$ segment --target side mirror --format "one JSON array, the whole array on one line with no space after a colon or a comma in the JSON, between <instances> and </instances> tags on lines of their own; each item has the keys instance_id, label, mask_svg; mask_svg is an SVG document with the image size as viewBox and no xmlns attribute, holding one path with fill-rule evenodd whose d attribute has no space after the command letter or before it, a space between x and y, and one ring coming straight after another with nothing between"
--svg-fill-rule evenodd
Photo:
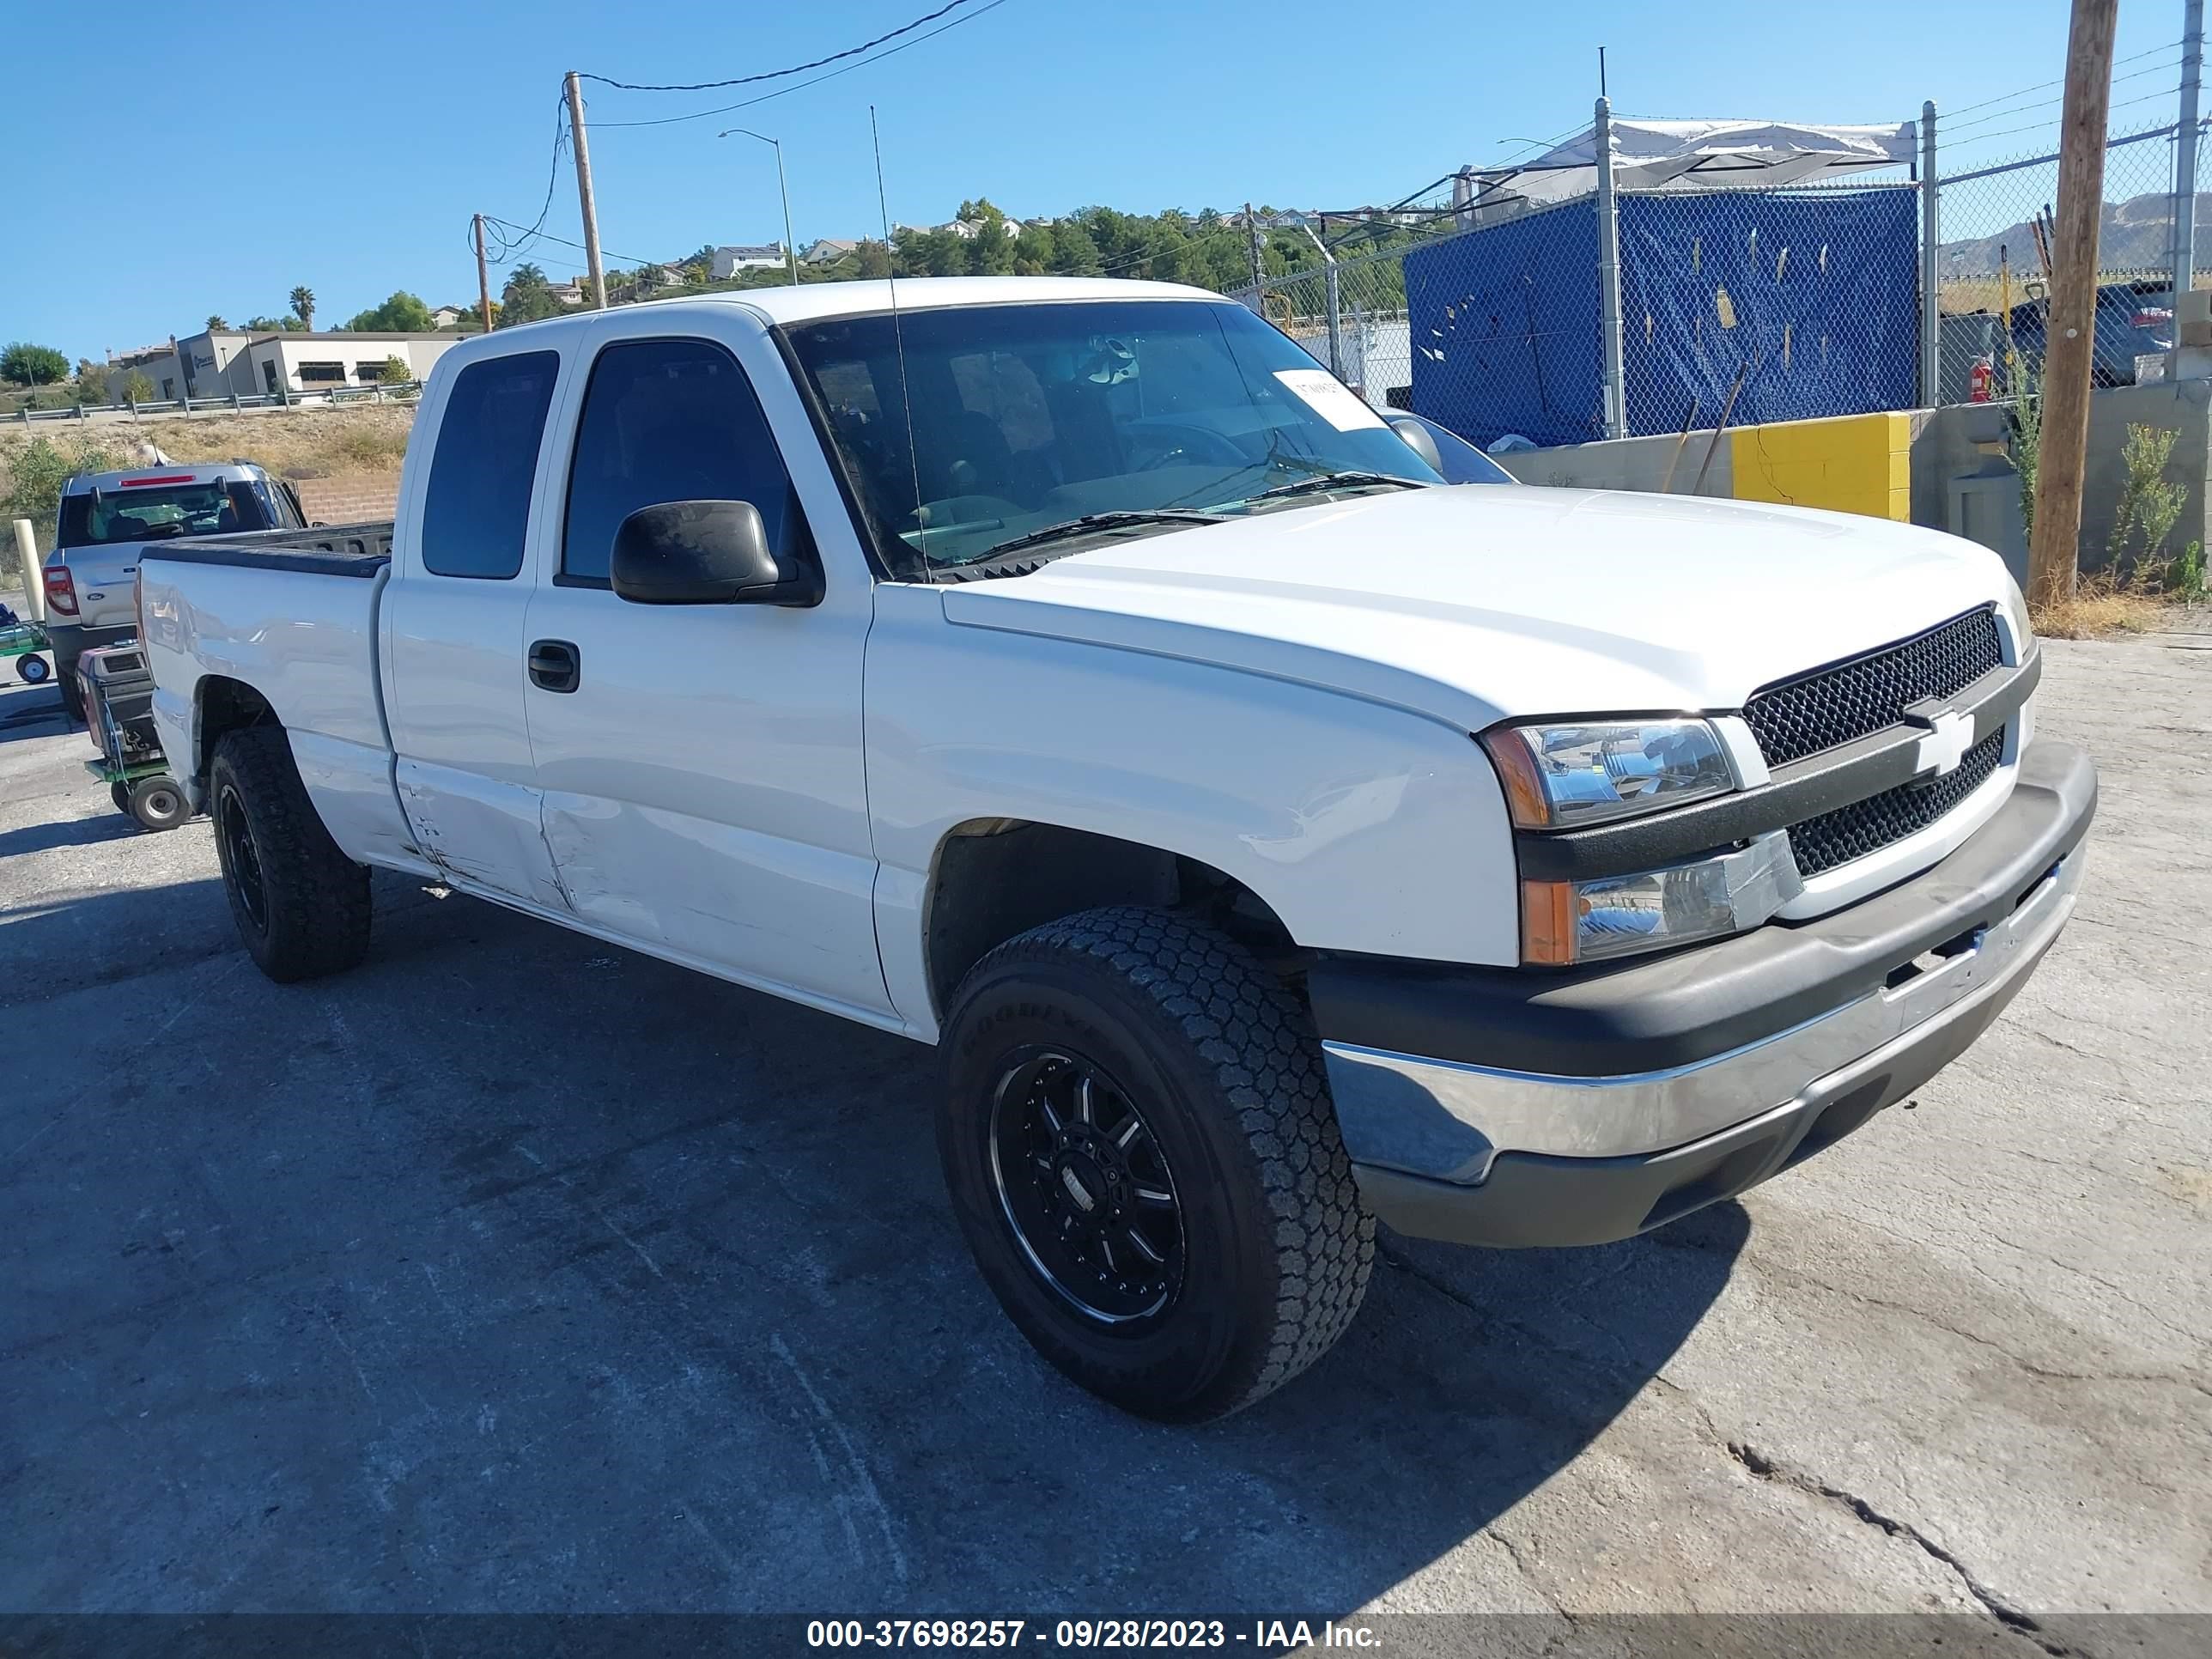
<instances>
[{"instance_id":1,"label":"side mirror","mask_svg":"<svg viewBox=\"0 0 2212 1659\"><path fill-rule=\"evenodd\" d=\"M1391 429L1427 465L1441 475L1444 471L1443 459L1432 434L1419 420L1401 416L1388 420Z\"/></svg>"},{"instance_id":2,"label":"side mirror","mask_svg":"<svg viewBox=\"0 0 2212 1659\"><path fill-rule=\"evenodd\" d=\"M611 555L610 585L619 598L633 603L657 605L763 604L800 607L817 604L823 594L819 571L811 562L778 555L769 547L761 516L752 503L738 501L684 501L643 507L625 518L617 532Z\"/></svg>"}]
</instances>

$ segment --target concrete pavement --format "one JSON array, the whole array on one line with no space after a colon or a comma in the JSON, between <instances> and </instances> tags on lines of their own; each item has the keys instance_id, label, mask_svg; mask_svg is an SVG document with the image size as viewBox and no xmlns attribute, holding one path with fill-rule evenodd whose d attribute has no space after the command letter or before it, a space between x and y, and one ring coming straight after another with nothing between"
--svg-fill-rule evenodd
<instances>
[{"instance_id":1,"label":"concrete pavement","mask_svg":"<svg viewBox=\"0 0 2212 1659\"><path fill-rule=\"evenodd\" d=\"M2212 1133L2206 939L2212 937L2212 636L2049 647L2041 729L2094 747L2106 787L2081 913L2039 975L1984 1042L1907 1106L1770 1186L1643 1240L1595 1251L1485 1255L1389 1239L1363 1316L1339 1351L1282 1394L1226 1424L1193 1431L1137 1424L1079 1395L1034 1358L984 1291L951 1224L934 1162L929 1052L477 903L384 880L373 957L356 974L305 988L267 984L236 950L206 825L149 836L113 813L41 690L0 690L0 1610L800 1610L813 1613L1524 1612L1961 1611L2002 1652L2064 1612L2212 1610Z\"/></svg>"}]
</instances>

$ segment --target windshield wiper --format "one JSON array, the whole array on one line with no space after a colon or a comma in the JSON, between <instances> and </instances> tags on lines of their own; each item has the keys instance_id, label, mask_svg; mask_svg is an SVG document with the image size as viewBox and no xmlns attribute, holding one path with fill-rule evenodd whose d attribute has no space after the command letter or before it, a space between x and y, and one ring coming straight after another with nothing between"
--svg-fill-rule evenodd
<instances>
[{"instance_id":1,"label":"windshield wiper","mask_svg":"<svg viewBox=\"0 0 2212 1659\"><path fill-rule=\"evenodd\" d=\"M1016 538L994 544L972 560L955 562L982 562L993 561L1012 551L1063 540L1096 532L1136 526L1216 523L1224 521L1225 514L1208 510L1163 508L1159 509L1106 511L1087 514L1039 528Z\"/></svg>"},{"instance_id":2,"label":"windshield wiper","mask_svg":"<svg viewBox=\"0 0 2212 1659\"><path fill-rule=\"evenodd\" d=\"M1273 486L1243 499L1240 505L1305 494L1322 493L1336 489L1390 485L1408 488L1431 488L1426 482L1376 471L1357 470L1340 470L1328 471Z\"/></svg>"}]
</instances>

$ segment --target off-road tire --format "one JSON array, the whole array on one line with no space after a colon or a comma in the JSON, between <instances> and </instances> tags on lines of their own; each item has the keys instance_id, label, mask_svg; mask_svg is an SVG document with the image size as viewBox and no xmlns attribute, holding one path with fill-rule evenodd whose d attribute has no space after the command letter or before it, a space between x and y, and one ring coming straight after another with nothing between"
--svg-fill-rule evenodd
<instances>
[{"instance_id":1,"label":"off-road tire","mask_svg":"<svg viewBox=\"0 0 2212 1659\"><path fill-rule=\"evenodd\" d=\"M208 800L228 898L244 945L263 973L276 982L294 982L333 974L357 965L365 957L370 939L371 906L368 871L346 857L332 841L301 784L284 732L271 726L231 732L220 741L210 771ZM261 915L257 920L241 879L234 835L242 832L258 866Z\"/></svg>"},{"instance_id":2,"label":"off-road tire","mask_svg":"<svg viewBox=\"0 0 2212 1659\"><path fill-rule=\"evenodd\" d=\"M1318 1360L1346 1329L1360 1305L1372 1267L1376 1223L1359 1196L1340 1138L1310 1017L1302 1003L1227 936L1163 911L1120 906L1080 913L1033 929L991 951L958 987L944 1031L947 1085L938 1115L939 1146L957 1218L986 1280L1009 1316L1044 1358L1079 1385L1134 1414L1184 1423L1223 1416L1257 1401ZM1174 1178L1185 1242L1181 1285L1160 1311L1132 1326L1107 1326L1073 1306L1025 1252L992 1168L993 1101L1017 1057L1042 1050L1076 1054L1118 1080L1153 1133Z\"/></svg>"}]
</instances>

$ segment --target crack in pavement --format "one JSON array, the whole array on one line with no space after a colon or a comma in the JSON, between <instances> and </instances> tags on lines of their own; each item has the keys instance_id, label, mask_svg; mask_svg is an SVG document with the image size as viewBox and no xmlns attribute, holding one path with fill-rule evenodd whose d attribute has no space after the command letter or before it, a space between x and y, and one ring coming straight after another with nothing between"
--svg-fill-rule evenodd
<instances>
[{"instance_id":1,"label":"crack in pavement","mask_svg":"<svg viewBox=\"0 0 2212 1659\"><path fill-rule=\"evenodd\" d=\"M1725 1443L1728 1453L1754 1477L1796 1489L1844 1507L1863 1522L1876 1527L1890 1536L1905 1539L1952 1571L1969 1595L2005 1628L2036 1643L2051 1659L2089 1659L2083 1650L2049 1639L2037 1619L2002 1599L1979 1581L1956 1555L1911 1523L1885 1514L1859 1497L1780 1461L1745 1442L1731 1440Z\"/></svg>"},{"instance_id":2,"label":"crack in pavement","mask_svg":"<svg viewBox=\"0 0 2212 1659\"><path fill-rule=\"evenodd\" d=\"M2034 1642L2051 1659L2093 1659L2085 1650L2052 1640L2035 1617L2012 1605L1981 1583L1958 1557L1912 1523L1883 1513L1864 1499L1741 1441L1723 1435L1705 1403L1656 1368L1646 1379L1654 1390L1686 1408L1699 1423L1705 1437L1754 1477L1784 1485L1844 1507L1859 1521L1911 1543L1949 1570L1972 1599L2008 1631ZM1507 1329L1547 1351L1592 1364L1592 1356L1482 1307L1404 1256L1378 1245L1377 1258L1485 1323ZM1493 1540L1513 1561L1523 1579L1571 1623L1575 1616L1531 1576L1512 1541L1493 1528L1485 1528L1482 1534ZM1985 1344L2033 1373L2036 1370L1994 1344Z\"/></svg>"},{"instance_id":3,"label":"crack in pavement","mask_svg":"<svg viewBox=\"0 0 2212 1659\"><path fill-rule=\"evenodd\" d=\"M1520 1580L1541 1600L1551 1606L1567 1628L1546 1644L1536 1659L1555 1651L1560 1641L1579 1630L1578 1618L1534 1576L1518 1544L1493 1524L1480 1528L1478 1535L1498 1547L1508 1559Z\"/></svg>"}]
</instances>

